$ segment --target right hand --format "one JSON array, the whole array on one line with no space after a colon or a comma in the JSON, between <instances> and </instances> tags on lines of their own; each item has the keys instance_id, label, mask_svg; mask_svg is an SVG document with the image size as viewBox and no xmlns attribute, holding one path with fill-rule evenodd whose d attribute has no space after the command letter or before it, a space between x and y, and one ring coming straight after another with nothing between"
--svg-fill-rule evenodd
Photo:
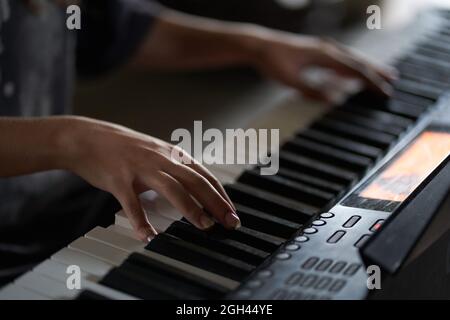
<instances>
[{"instance_id":1,"label":"right hand","mask_svg":"<svg viewBox=\"0 0 450 320\"><path fill-rule=\"evenodd\" d=\"M191 160L188 164L178 162L171 157L172 151L176 147L163 141L118 125L80 117L71 117L63 138L64 151L64 167L74 172L96 187L111 193L116 197L130 221L139 238L144 241L156 235L156 231L146 217L138 196L142 192L152 189L164 197L188 219L192 224L201 229L209 229L216 221L230 229L239 228L240 221L236 214L235 208L219 181L204 167L184 152L183 158ZM201 205L200 207L193 198Z\"/></svg>"}]
</instances>

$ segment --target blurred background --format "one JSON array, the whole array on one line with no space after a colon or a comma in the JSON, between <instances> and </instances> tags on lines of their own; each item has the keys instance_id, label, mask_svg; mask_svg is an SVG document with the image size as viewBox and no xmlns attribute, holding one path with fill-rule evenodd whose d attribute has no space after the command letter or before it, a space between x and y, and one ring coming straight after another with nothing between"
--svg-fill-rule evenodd
<instances>
[{"instance_id":1,"label":"blurred background","mask_svg":"<svg viewBox=\"0 0 450 320\"><path fill-rule=\"evenodd\" d=\"M192 128L193 120L203 120L204 127L227 128L245 127L256 118L266 114L277 114L277 109L284 110L282 105L300 105L305 103L296 94L284 87L261 78L250 70L239 69L198 72L168 73L153 73L122 70L114 74L88 81L80 81L74 100L76 113L122 124L143 132L169 140L171 132L177 128ZM212 2L208 0L159 0L162 4L184 12L226 20L251 22L291 32L330 36L360 51L380 63L387 63L409 43L411 38L417 36L415 25L427 22L420 18L432 7L450 7L450 0L244 0L228 0ZM382 12L382 30L367 30L366 25L366 8L372 4L380 5ZM299 114L290 121L297 121L303 115Z\"/></svg>"}]
</instances>

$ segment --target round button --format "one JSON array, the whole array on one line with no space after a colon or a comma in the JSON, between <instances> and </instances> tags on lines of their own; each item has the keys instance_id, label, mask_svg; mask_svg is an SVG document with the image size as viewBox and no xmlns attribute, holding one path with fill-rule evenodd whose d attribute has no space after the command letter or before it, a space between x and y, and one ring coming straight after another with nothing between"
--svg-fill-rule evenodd
<instances>
[{"instance_id":1,"label":"round button","mask_svg":"<svg viewBox=\"0 0 450 320\"><path fill-rule=\"evenodd\" d=\"M323 220L316 220L311 223L315 226L322 226L326 224L327 223Z\"/></svg>"},{"instance_id":2,"label":"round button","mask_svg":"<svg viewBox=\"0 0 450 320\"><path fill-rule=\"evenodd\" d=\"M328 213L323 213L319 216L322 218L325 218L326 219L334 217L334 214L330 212L326 212Z\"/></svg>"},{"instance_id":3,"label":"round button","mask_svg":"<svg viewBox=\"0 0 450 320\"><path fill-rule=\"evenodd\" d=\"M249 288L253 289L261 287L263 283L261 280L250 280L252 281L248 281L246 285Z\"/></svg>"},{"instance_id":4,"label":"round button","mask_svg":"<svg viewBox=\"0 0 450 320\"><path fill-rule=\"evenodd\" d=\"M310 227L312 228L307 228L302 231L306 234L312 234L317 232L317 230L318 229L314 228Z\"/></svg>"},{"instance_id":5,"label":"round button","mask_svg":"<svg viewBox=\"0 0 450 320\"><path fill-rule=\"evenodd\" d=\"M242 289L244 290L240 290L237 294L238 297L241 298L247 298L251 297L252 293L252 291L247 289Z\"/></svg>"},{"instance_id":6,"label":"round button","mask_svg":"<svg viewBox=\"0 0 450 320\"><path fill-rule=\"evenodd\" d=\"M280 260L286 260L290 258L292 256L288 253L280 253L276 255L276 258Z\"/></svg>"},{"instance_id":7,"label":"round button","mask_svg":"<svg viewBox=\"0 0 450 320\"><path fill-rule=\"evenodd\" d=\"M296 244L290 244L286 246L285 249L291 251L295 251L300 249L300 246Z\"/></svg>"},{"instance_id":8,"label":"round button","mask_svg":"<svg viewBox=\"0 0 450 320\"><path fill-rule=\"evenodd\" d=\"M309 240L310 239L306 236L302 235L303 236L299 236L295 238L295 241L300 242L305 242Z\"/></svg>"},{"instance_id":9,"label":"round button","mask_svg":"<svg viewBox=\"0 0 450 320\"><path fill-rule=\"evenodd\" d=\"M272 276L273 272L270 270L265 269L267 270L262 270L259 272L257 273L258 277L264 278L268 278Z\"/></svg>"}]
</instances>

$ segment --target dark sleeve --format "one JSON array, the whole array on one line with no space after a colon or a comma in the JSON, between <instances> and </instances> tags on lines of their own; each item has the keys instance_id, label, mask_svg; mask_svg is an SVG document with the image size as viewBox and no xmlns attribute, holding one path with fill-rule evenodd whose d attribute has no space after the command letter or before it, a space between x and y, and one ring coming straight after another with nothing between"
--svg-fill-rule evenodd
<instances>
[{"instance_id":1,"label":"dark sleeve","mask_svg":"<svg viewBox=\"0 0 450 320\"><path fill-rule=\"evenodd\" d=\"M77 71L80 76L91 76L107 72L124 63L134 52L150 30L154 18L162 8L157 4L150 0L84 0L81 4L81 29L77 33L77 62L76 60Z\"/></svg>"}]
</instances>

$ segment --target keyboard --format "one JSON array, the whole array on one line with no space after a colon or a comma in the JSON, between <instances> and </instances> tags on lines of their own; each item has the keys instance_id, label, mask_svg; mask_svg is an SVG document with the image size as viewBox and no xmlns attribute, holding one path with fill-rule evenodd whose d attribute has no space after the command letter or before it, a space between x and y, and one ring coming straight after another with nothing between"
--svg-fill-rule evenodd
<instances>
[{"instance_id":1,"label":"keyboard","mask_svg":"<svg viewBox=\"0 0 450 320\"><path fill-rule=\"evenodd\" d=\"M213 167L212 171L225 183L225 189L235 204L243 227L230 231L217 225L207 232L196 229L165 201L151 190L140 196L159 234L147 244L136 239L124 212L117 213L115 224L107 228L97 227L58 252L1 290L0 299L121 299L125 300L144 299L360 299L370 297L365 267L372 261L379 264L395 287L396 272L420 264L420 259L406 263L426 225L416 232L413 241L406 241L411 234L401 228L394 234L391 229L412 221L404 215L429 187L444 174L445 158L402 200L383 193L378 200L370 194L381 193L372 182L379 183L387 168L392 170L410 146L421 145L420 137L442 136L445 142L450 104L446 93L450 86L450 11L439 11L434 13L440 22L395 63L401 75L393 84L395 91L389 100L365 91L352 96L344 103L330 110L307 128L299 130L282 145L279 155L281 170L274 176L260 176L258 168L237 166L231 168ZM67 267L77 265L81 272L81 289L69 289ZM387 247L382 245L390 234L402 237L406 240L399 248L392 244L396 257L385 257Z\"/></svg>"}]
</instances>

